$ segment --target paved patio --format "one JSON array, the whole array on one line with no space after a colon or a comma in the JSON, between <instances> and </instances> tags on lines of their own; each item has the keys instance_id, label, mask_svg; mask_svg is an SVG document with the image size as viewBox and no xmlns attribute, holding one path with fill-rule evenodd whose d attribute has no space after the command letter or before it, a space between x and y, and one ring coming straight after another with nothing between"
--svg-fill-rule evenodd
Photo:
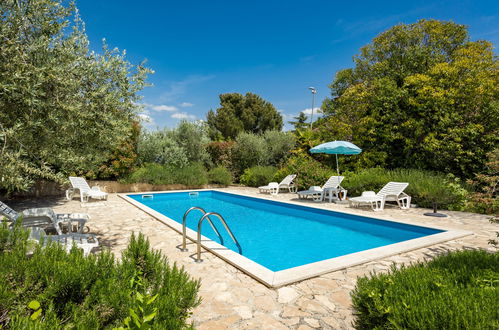
<instances>
[{"instance_id":1,"label":"paved patio","mask_svg":"<svg viewBox=\"0 0 499 330\"><path fill-rule=\"evenodd\" d=\"M195 250L193 243L188 245L189 253L182 253L176 248L181 242L181 235L156 220L144 212L120 198L117 194L110 194L108 202L99 201L83 203L76 199L68 202L61 198L47 198L11 203L14 208L21 209L32 207L52 207L59 212L87 213L91 215L89 223L92 233L99 234L101 245L108 247L118 255L126 247L128 239L132 232L142 232L149 238L152 247L160 250L170 261L182 266L195 278L200 278L202 285L199 293L203 300L200 306L194 310L192 320L198 329L311 329L315 328L328 329L351 329L353 317L349 292L355 287L356 277L366 275L373 271L380 272L387 271L394 262L399 265L426 259L453 250L479 248L493 249L487 242L494 237L499 226L490 223L487 216L470 213L446 211L448 218L437 218L422 216L430 210L418 208L407 210L389 208L382 212L384 217L417 222L430 226L434 226L473 231L473 235L371 262L306 280L277 289L270 289L207 251L203 254L204 262L200 264L195 263L191 257ZM295 194L281 194L274 196L259 194L257 189L249 188L231 187L223 190L277 200L297 200ZM329 209L373 216L374 212L367 209L351 209L346 205L323 203ZM313 206L318 204L311 201L303 201L303 203Z\"/></svg>"}]
</instances>

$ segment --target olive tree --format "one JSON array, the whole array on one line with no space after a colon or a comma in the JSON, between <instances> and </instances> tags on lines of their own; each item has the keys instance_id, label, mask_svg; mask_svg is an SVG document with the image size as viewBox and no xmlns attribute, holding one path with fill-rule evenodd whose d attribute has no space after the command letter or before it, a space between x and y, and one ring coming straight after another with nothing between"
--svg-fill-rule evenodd
<instances>
[{"instance_id":1,"label":"olive tree","mask_svg":"<svg viewBox=\"0 0 499 330\"><path fill-rule=\"evenodd\" d=\"M125 58L125 52L108 48L104 41L102 53L91 52L83 24L73 3L68 4L63 0L2 0L0 9L0 187L9 191L27 189L34 180L43 178L61 181L64 175L96 169L101 164L110 158L114 150L133 134L131 125L136 118L138 92L146 85L145 78L150 71L142 65L132 66Z\"/></svg>"}]
</instances>

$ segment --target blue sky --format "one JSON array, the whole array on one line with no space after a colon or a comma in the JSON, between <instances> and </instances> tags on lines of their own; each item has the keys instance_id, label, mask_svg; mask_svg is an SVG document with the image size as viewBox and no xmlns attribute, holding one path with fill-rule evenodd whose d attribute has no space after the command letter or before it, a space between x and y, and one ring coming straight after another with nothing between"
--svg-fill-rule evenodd
<instances>
[{"instance_id":1,"label":"blue sky","mask_svg":"<svg viewBox=\"0 0 499 330\"><path fill-rule=\"evenodd\" d=\"M310 112L312 99L308 86L317 87L316 106L329 94L328 85L338 70L352 66L352 56L358 53L360 47L370 42L377 34L398 23L412 23L422 18L448 20L468 26L472 40L483 39L491 41L497 47L499 39L499 1L279 1L216 1L183 1L79 0L77 4L86 27L93 49L98 50L104 37L110 46L126 50L128 59L135 64L147 58L148 66L156 72L148 79L154 86L146 88L142 93L145 106L144 115L150 117L149 128L173 127L182 119L194 120L205 119L207 111L219 107L219 94L233 92L243 93L250 92L258 94L275 105L287 121L304 109Z\"/></svg>"}]
</instances>

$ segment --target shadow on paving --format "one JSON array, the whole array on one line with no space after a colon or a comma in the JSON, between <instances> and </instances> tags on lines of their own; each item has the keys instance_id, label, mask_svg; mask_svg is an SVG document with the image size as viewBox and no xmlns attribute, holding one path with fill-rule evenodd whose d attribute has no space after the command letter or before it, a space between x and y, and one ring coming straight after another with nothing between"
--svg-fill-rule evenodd
<instances>
[{"instance_id":1,"label":"shadow on paving","mask_svg":"<svg viewBox=\"0 0 499 330\"><path fill-rule=\"evenodd\" d=\"M57 197L52 196L48 197L41 197L37 198L33 197L24 198L18 197L10 199L3 198L2 200L8 205L16 211L20 212L26 209L33 208L37 208L48 207L53 208L53 207L65 204L67 202L65 197Z\"/></svg>"}]
</instances>

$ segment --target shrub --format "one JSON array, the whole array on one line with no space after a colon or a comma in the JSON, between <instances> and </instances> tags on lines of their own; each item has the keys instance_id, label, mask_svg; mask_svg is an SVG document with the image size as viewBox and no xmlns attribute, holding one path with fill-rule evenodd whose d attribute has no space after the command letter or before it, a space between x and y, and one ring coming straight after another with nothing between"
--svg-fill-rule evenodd
<instances>
[{"instance_id":1,"label":"shrub","mask_svg":"<svg viewBox=\"0 0 499 330\"><path fill-rule=\"evenodd\" d=\"M175 129L164 129L159 131L147 132L143 133L140 137L137 148L140 162L143 163L154 162L169 166L180 167L186 166L189 163L197 162L208 163L209 159L209 155L206 150L206 146L209 142L205 126L198 123L192 123L185 121L181 121Z\"/></svg>"},{"instance_id":2,"label":"shrub","mask_svg":"<svg viewBox=\"0 0 499 330\"><path fill-rule=\"evenodd\" d=\"M295 139L292 133L275 131L267 131L260 135L258 134L244 132L239 134L236 139L235 143L232 147L232 167L236 175L240 175L245 169L255 166L277 166L286 161L295 145Z\"/></svg>"},{"instance_id":3,"label":"shrub","mask_svg":"<svg viewBox=\"0 0 499 330\"><path fill-rule=\"evenodd\" d=\"M467 192L455 177L435 172L411 169L405 169L387 170L379 168L373 168L354 173L345 173L345 179L341 185L348 189L350 196L360 195L364 191L368 190L379 191L386 183L392 181L410 183L405 192L411 196L413 202L423 207L432 207L433 202L438 202L439 208L461 210L464 206Z\"/></svg>"},{"instance_id":4,"label":"shrub","mask_svg":"<svg viewBox=\"0 0 499 330\"><path fill-rule=\"evenodd\" d=\"M255 166L245 170L243 174L240 179L241 184L253 187L257 187L268 184L271 180L272 182L278 168L271 166Z\"/></svg>"},{"instance_id":5,"label":"shrub","mask_svg":"<svg viewBox=\"0 0 499 330\"><path fill-rule=\"evenodd\" d=\"M235 143L234 141L226 141L224 142L212 142L207 145L207 152L209 153L212 163L216 166L223 166L227 168L232 168L232 149Z\"/></svg>"},{"instance_id":6,"label":"shrub","mask_svg":"<svg viewBox=\"0 0 499 330\"><path fill-rule=\"evenodd\" d=\"M126 183L146 183L158 185L181 184L192 186L201 186L208 183L208 178L207 173L204 167L201 163L194 163L181 168L169 167L153 163L149 163L134 171L130 176L120 181Z\"/></svg>"},{"instance_id":7,"label":"shrub","mask_svg":"<svg viewBox=\"0 0 499 330\"><path fill-rule=\"evenodd\" d=\"M243 132L238 135L232 150L232 162L235 173L239 175L246 169L258 165L262 166L265 165L267 157L267 147L264 139L259 135Z\"/></svg>"},{"instance_id":8,"label":"shrub","mask_svg":"<svg viewBox=\"0 0 499 330\"><path fill-rule=\"evenodd\" d=\"M188 164L188 157L185 149L181 146L171 137L167 130L163 131L147 132L142 134L139 140L137 148L140 163L156 163L178 167L182 167Z\"/></svg>"},{"instance_id":9,"label":"shrub","mask_svg":"<svg viewBox=\"0 0 499 330\"><path fill-rule=\"evenodd\" d=\"M210 142L208 135L206 125L200 122L189 122L185 120L182 120L175 129L170 132L171 136L177 143L180 146L184 149L188 162L192 163L195 162L199 162L206 164L210 158L205 146Z\"/></svg>"},{"instance_id":10,"label":"shrub","mask_svg":"<svg viewBox=\"0 0 499 330\"><path fill-rule=\"evenodd\" d=\"M216 183L221 184L226 186L231 184L232 182L232 175L228 169L222 166L218 166L218 167L211 169L208 173L208 178L210 183Z\"/></svg>"},{"instance_id":11,"label":"shrub","mask_svg":"<svg viewBox=\"0 0 499 330\"><path fill-rule=\"evenodd\" d=\"M468 182L473 190L465 209L475 212L496 215L499 210L498 188L499 184L499 149L497 149L488 154L488 160L486 164L486 171L476 175L474 180L469 180Z\"/></svg>"},{"instance_id":12,"label":"shrub","mask_svg":"<svg viewBox=\"0 0 499 330\"><path fill-rule=\"evenodd\" d=\"M126 178L121 180L121 182L128 183L146 183L159 185L160 184L173 184L173 178L165 167L159 164L153 163L146 163L141 167L132 172L130 176Z\"/></svg>"},{"instance_id":13,"label":"shrub","mask_svg":"<svg viewBox=\"0 0 499 330\"><path fill-rule=\"evenodd\" d=\"M306 189L312 186L322 186L327 181L329 177L335 173L332 169L323 165L309 156L302 154L298 154L288 159L286 163L276 174L273 181L281 181L286 176L290 174L298 174L295 182L298 186L298 189Z\"/></svg>"},{"instance_id":14,"label":"shrub","mask_svg":"<svg viewBox=\"0 0 499 330\"><path fill-rule=\"evenodd\" d=\"M278 166L283 163L288 159L290 155L290 151L295 147L296 141L293 134L289 132L271 131L266 131L262 136L266 144L267 150L267 155L265 165Z\"/></svg>"},{"instance_id":15,"label":"shrub","mask_svg":"<svg viewBox=\"0 0 499 330\"><path fill-rule=\"evenodd\" d=\"M122 326L126 317L130 314L130 309L139 314L138 296L158 296L149 306L157 312L150 324L152 328L175 329L187 327L187 323L190 312L200 301L197 295L200 283L192 279L183 269L179 269L176 265L170 266L165 258L157 251L151 250L148 242L143 235L132 235L128 248L123 252L121 262L117 262L113 254L106 252L85 257L79 249L73 249L68 253L58 244L50 243L43 248L36 244L31 255L27 254L29 246L26 231L20 228L10 230L3 223L0 227L0 237L6 238L0 244L0 312L0 327L15 329L27 328L34 329L60 329L64 328L91 329L112 328ZM41 309L40 316L31 319L34 309L38 303Z\"/></svg>"},{"instance_id":16,"label":"shrub","mask_svg":"<svg viewBox=\"0 0 499 330\"><path fill-rule=\"evenodd\" d=\"M373 274L369 277L358 278L356 287L352 293L352 303L355 310L355 321L354 325L356 329L494 329L499 323L497 311L497 305L499 274L499 255L478 250L453 252L437 258L427 263L420 263L399 269L393 268L389 274Z\"/></svg>"},{"instance_id":17,"label":"shrub","mask_svg":"<svg viewBox=\"0 0 499 330\"><path fill-rule=\"evenodd\" d=\"M187 185L190 186L200 186L208 184L208 178L206 170L203 165L204 164L198 163L194 163L182 168L178 169L174 168L168 168L168 172L169 171L174 181L174 183Z\"/></svg>"}]
</instances>

